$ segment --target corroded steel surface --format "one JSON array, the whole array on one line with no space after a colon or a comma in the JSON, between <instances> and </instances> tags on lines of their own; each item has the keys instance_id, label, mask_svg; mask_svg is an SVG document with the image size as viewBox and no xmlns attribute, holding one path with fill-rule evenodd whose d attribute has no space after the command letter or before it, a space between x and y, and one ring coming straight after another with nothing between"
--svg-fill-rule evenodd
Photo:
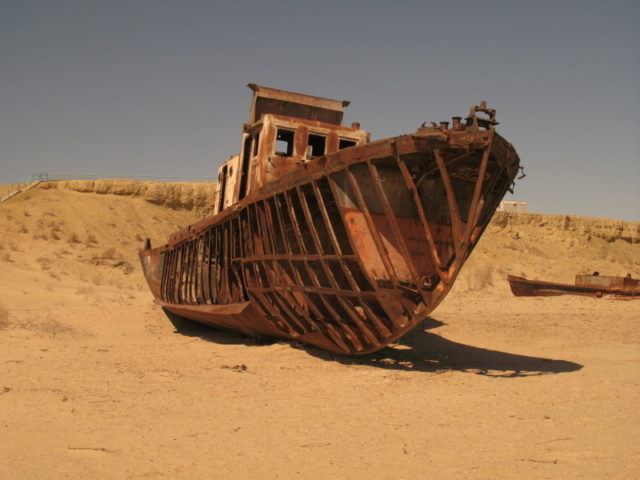
<instances>
[{"instance_id":1,"label":"corroded steel surface","mask_svg":"<svg viewBox=\"0 0 640 480\"><path fill-rule=\"evenodd\" d=\"M159 304L172 312L205 323L253 334L265 334L294 339L339 353L362 354L378 350L416 327L444 298L506 191L510 189L520 166L514 148L495 132L495 113L483 104L473 108L464 123L456 116L450 129L447 123L420 128L414 133L368 143L368 134L362 130L264 112L254 125L246 125L242 153L227 167L238 174L232 194L222 186L217 214L175 233L166 246L141 250L141 259L149 285ZM288 131L293 132L288 152L278 152L275 144ZM320 135L325 139L322 156L312 155ZM321 102L314 96L311 101L340 110L335 103Z\"/></svg>"},{"instance_id":2,"label":"corroded steel surface","mask_svg":"<svg viewBox=\"0 0 640 480\"><path fill-rule=\"evenodd\" d=\"M605 296L624 299L640 299L640 280L629 277L622 277L591 275L576 275L575 285L535 280L529 280L525 278L509 275L507 279L513 294L517 296L543 296L576 295L595 297L599 298Z\"/></svg>"}]
</instances>

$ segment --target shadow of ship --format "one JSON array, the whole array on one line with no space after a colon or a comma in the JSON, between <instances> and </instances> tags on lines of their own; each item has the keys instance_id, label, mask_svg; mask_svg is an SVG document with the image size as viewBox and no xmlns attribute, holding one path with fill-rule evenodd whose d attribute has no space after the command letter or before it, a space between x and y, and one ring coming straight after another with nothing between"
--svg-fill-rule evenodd
<instances>
[{"instance_id":1,"label":"shadow of ship","mask_svg":"<svg viewBox=\"0 0 640 480\"><path fill-rule=\"evenodd\" d=\"M570 361L522 355L475 347L452 341L427 331L445 324L429 316L424 322L422 327L415 330L404 337L395 345L386 347L377 352L359 357L335 354L291 341L287 342L304 350L312 356L328 361L333 361L346 365L361 365L397 371L439 373L447 371L456 371L501 378L512 378L573 372L581 369L583 365ZM164 311L176 329L176 333L200 338L213 343L258 346L284 341L269 337L247 337L228 331L215 329L180 317L166 310Z\"/></svg>"}]
</instances>

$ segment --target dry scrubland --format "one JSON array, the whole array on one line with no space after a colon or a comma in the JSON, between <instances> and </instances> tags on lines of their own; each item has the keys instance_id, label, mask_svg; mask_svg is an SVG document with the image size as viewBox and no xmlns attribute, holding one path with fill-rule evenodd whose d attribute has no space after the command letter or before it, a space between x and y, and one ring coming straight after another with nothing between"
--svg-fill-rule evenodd
<instances>
[{"instance_id":1,"label":"dry scrubland","mask_svg":"<svg viewBox=\"0 0 640 480\"><path fill-rule=\"evenodd\" d=\"M167 317L153 305L137 263L137 250L148 235L158 245L170 232L209 213L214 184L176 184L107 180L45 183L0 205L0 478L470 478L638 478L640 466L640 417L637 406L640 378L640 302L572 297L519 299L512 296L504 279L507 273L571 282L575 274L597 270L604 274L640 276L640 224L612 220L527 214L497 214L447 299L421 327L398 344L364 358L338 357L284 342L262 344Z\"/></svg>"}]
</instances>

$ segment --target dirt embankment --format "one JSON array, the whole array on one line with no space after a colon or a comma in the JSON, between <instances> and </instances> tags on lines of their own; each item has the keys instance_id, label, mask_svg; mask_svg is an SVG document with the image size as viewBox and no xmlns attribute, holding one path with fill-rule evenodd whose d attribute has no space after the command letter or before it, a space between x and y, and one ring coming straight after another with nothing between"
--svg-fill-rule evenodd
<instances>
[{"instance_id":1,"label":"dirt embankment","mask_svg":"<svg viewBox=\"0 0 640 480\"><path fill-rule=\"evenodd\" d=\"M640 242L640 222L625 222L620 220L591 217L585 217L566 215L547 215L531 213L522 213L518 214L497 212L490 225L506 229L517 230L518 226L549 229L575 236L595 237L610 242L621 240L632 244Z\"/></svg>"},{"instance_id":2,"label":"dirt embankment","mask_svg":"<svg viewBox=\"0 0 640 480\"><path fill-rule=\"evenodd\" d=\"M2 184L4 185L0 185L0 199L4 198L7 195L12 193L17 190L21 188L23 188L24 184Z\"/></svg>"},{"instance_id":3,"label":"dirt embankment","mask_svg":"<svg viewBox=\"0 0 640 480\"><path fill-rule=\"evenodd\" d=\"M75 180L47 182L42 184L41 188L52 188L68 190L86 193L107 194L138 197L151 203L176 210L187 210L204 217L212 212L217 193L217 183L209 182L172 182L136 181L124 179L102 179L100 180Z\"/></svg>"},{"instance_id":4,"label":"dirt embankment","mask_svg":"<svg viewBox=\"0 0 640 480\"><path fill-rule=\"evenodd\" d=\"M461 273L459 280L454 288L458 290L507 289L506 275L511 274L537 279L573 283L576 274L599 272L604 275L630 275L640 278L640 222L625 222L618 220L560 215L546 215L527 213L506 213L498 212L493 219Z\"/></svg>"}]
</instances>

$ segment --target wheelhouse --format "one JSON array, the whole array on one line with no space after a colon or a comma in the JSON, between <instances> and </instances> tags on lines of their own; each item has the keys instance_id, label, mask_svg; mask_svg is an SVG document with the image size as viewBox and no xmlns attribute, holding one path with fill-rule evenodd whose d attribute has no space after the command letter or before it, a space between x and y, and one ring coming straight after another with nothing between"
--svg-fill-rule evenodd
<instances>
[{"instance_id":1,"label":"wheelhouse","mask_svg":"<svg viewBox=\"0 0 640 480\"><path fill-rule=\"evenodd\" d=\"M341 125L344 108L349 105L349 101L341 101L293 93L249 84L254 93L250 115L250 123L244 125L241 150L239 155L233 156L218 169L219 192L215 207L215 214L241 200L255 190L311 161L341 150L369 142L369 133L361 129L357 122L348 127Z\"/></svg>"}]
</instances>

